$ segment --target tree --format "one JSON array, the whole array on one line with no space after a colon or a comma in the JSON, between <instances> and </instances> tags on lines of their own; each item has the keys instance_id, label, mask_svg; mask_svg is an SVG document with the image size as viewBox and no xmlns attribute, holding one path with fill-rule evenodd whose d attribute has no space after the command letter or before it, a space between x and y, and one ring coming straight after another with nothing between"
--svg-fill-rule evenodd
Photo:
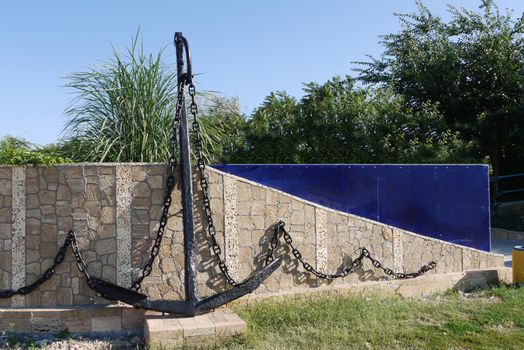
<instances>
[{"instance_id":1,"label":"tree","mask_svg":"<svg viewBox=\"0 0 524 350\"><path fill-rule=\"evenodd\" d=\"M296 145L294 119L297 113L297 103L295 99L283 92L276 92L267 96L262 104L255 111L249 119L243 125L242 139L236 141L234 145L224 155L224 161L232 163L295 163L299 162L295 149Z\"/></svg>"},{"instance_id":2,"label":"tree","mask_svg":"<svg viewBox=\"0 0 524 350\"><path fill-rule=\"evenodd\" d=\"M49 145L42 147L35 145L24 139L10 136L4 136L0 141L0 164L24 165L31 164L44 164L65 163L72 161L62 156L60 145Z\"/></svg>"},{"instance_id":3,"label":"tree","mask_svg":"<svg viewBox=\"0 0 524 350\"><path fill-rule=\"evenodd\" d=\"M424 104L420 110L414 110L405 107L405 100L401 95L395 94L389 89L383 90L370 90L369 103L365 113L359 114L356 127L356 138L366 152L361 155L359 162L382 163L470 163L478 162L474 156L475 144L464 140L458 131L452 131L447 127L443 117L436 106L429 103Z\"/></svg>"},{"instance_id":4,"label":"tree","mask_svg":"<svg viewBox=\"0 0 524 350\"><path fill-rule=\"evenodd\" d=\"M202 127L205 131L203 141L208 163L222 163L227 159L232 157L245 142L246 118L241 114L239 102L237 98L227 98L212 94L207 94L207 103L203 104L200 120Z\"/></svg>"},{"instance_id":5,"label":"tree","mask_svg":"<svg viewBox=\"0 0 524 350\"><path fill-rule=\"evenodd\" d=\"M432 104L441 112L448 127L454 132L460 132L467 141L478 145L476 157L478 161L488 156L497 175L500 161L505 168L516 159L523 160L524 130L524 16L515 19L510 12L502 14L493 0L482 0L481 13L449 6L451 19L447 24L429 11L421 1L417 1L418 13L398 15L402 28L399 32L383 36L381 42L386 50L380 58L371 58L371 62L361 62L360 77L364 82L384 87L391 87L394 92L404 96L407 107L417 111L423 110L428 102Z\"/></svg>"},{"instance_id":6,"label":"tree","mask_svg":"<svg viewBox=\"0 0 524 350\"><path fill-rule=\"evenodd\" d=\"M245 124L244 141L236 144L237 148L224 156L226 162L247 163L417 163L470 162L474 160L471 156L474 145L462 140L460 133L449 130L436 106L428 103L419 111L406 108L404 98L388 89L382 90L357 88L352 77L335 77L323 84L311 83L305 85L305 96L298 101L283 92L271 93Z\"/></svg>"}]
</instances>

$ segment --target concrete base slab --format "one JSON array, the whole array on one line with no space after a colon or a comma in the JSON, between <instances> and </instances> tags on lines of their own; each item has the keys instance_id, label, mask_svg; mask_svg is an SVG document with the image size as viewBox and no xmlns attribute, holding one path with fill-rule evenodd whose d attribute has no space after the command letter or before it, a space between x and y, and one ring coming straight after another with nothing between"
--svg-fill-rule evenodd
<instances>
[{"instance_id":1,"label":"concrete base slab","mask_svg":"<svg viewBox=\"0 0 524 350\"><path fill-rule=\"evenodd\" d=\"M158 316L156 315L146 316L144 322L144 335L147 347L152 349L157 348L165 348L178 347L188 345L214 345L218 339L227 337L240 335L246 332L246 324L238 315L227 309L219 309L211 313L192 317Z\"/></svg>"}]
</instances>

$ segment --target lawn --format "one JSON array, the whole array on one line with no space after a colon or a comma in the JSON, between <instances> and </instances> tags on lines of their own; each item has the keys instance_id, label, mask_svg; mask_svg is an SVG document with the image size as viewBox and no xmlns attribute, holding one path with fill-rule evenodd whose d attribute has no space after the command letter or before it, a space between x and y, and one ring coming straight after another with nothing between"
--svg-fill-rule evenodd
<instances>
[{"instance_id":1,"label":"lawn","mask_svg":"<svg viewBox=\"0 0 524 350\"><path fill-rule=\"evenodd\" d=\"M246 335L223 344L219 348L236 349L524 349L524 289L508 286L503 286L467 294L452 292L423 299L419 298L407 299L401 297L359 296L326 296L322 297L265 301L246 308L237 306L233 309L247 322L248 328Z\"/></svg>"}]
</instances>

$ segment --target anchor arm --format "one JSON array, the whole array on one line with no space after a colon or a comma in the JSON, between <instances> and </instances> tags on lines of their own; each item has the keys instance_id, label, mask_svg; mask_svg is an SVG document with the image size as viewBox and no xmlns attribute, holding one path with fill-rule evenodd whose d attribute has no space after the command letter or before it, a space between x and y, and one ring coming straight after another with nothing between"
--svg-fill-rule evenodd
<instances>
[{"instance_id":1,"label":"anchor arm","mask_svg":"<svg viewBox=\"0 0 524 350\"><path fill-rule=\"evenodd\" d=\"M259 272L233 288L221 293L219 293L201 301L195 305L197 314L202 313L208 310L216 308L252 292L259 287L261 283L265 280L278 268L279 268L282 262L282 257L278 257L272 262Z\"/></svg>"},{"instance_id":2,"label":"anchor arm","mask_svg":"<svg viewBox=\"0 0 524 350\"><path fill-rule=\"evenodd\" d=\"M192 316L196 315L195 310L194 304L187 301L173 300L156 300L146 299L132 305L135 307L142 308L148 310L162 312L172 314L178 314Z\"/></svg>"},{"instance_id":3,"label":"anchor arm","mask_svg":"<svg viewBox=\"0 0 524 350\"><path fill-rule=\"evenodd\" d=\"M258 273L235 287L224 292L216 294L210 297L200 301L190 300L154 300L150 299L145 295L117 285L111 282L95 277L90 277L90 287L106 299L122 301L135 307L172 314L180 314L194 316L216 308L252 292L280 266L282 262L282 257L278 257L271 263Z\"/></svg>"}]
</instances>

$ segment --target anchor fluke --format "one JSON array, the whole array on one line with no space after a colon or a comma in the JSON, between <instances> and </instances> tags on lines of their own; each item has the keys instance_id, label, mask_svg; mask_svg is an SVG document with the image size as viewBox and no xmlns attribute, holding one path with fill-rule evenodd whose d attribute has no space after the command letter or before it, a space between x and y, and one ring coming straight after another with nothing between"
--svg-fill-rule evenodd
<instances>
[{"instance_id":1,"label":"anchor fluke","mask_svg":"<svg viewBox=\"0 0 524 350\"><path fill-rule=\"evenodd\" d=\"M166 313L171 314L178 314L183 315L192 316L196 315L195 311L194 304L188 301L180 300L156 300L146 299L133 305L134 307L141 308L148 310Z\"/></svg>"},{"instance_id":2,"label":"anchor fluke","mask_svg":"<svg viewBox=\"0 0 524 350\"><path fill-rule=\"evenodd\" d=\"M279 257L259 272L249 278L231 289L217 294L203 300L197 301L157 300L146 299L133 303L133 306L150 310L172 314L180 314L192 316L205 313L252 292L280 266L282 262L282 257Z\"/></svg>"},{"instance_id":3,"label":"anchor fluke","mask_svg":"<svg viewBox=\"0 0 524 350\"><path fill-rule=\"evenodd\" d=\"M259 272L233 288L221 293L212 296L197 303L196 308L196 313L198 314L218 307L252 292L259 287L261 283L265 280L278 268L279 268L282 262L282 257L278 257L272 262Z\"/></svg>"},{"instance_id":4,"label":"anchor fluke","mask_svg":"<svg viewBox=\"0 0 524 350\"><path fill-rule=\"evenodd\" d=\"M91 277L88 281L89 286L103 297L110 300L118 300L128 304L133 305L147 298L147 295L143 294L102 279L94 277Z\"/></svg>"}]
</instances>

